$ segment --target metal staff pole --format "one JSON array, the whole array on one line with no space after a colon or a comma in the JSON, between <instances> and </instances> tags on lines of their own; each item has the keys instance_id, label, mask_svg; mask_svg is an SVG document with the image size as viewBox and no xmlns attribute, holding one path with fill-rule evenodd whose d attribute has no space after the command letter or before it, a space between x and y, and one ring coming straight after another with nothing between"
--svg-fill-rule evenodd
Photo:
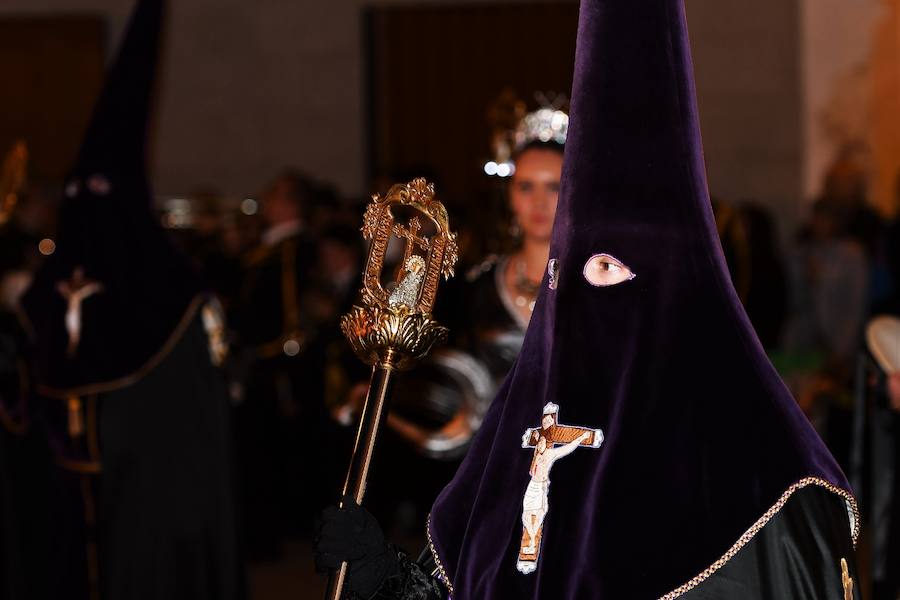
<instances>
[{"instance_id":1,"label":"metal staff pole","mask_svg":"<svg viewBox=\"0 0 900 600\"><path fill-rule=\"evenodd\" d=\"M363 500L377 437L386 417L393 377L396 371L408 369L427 356L435 344L445 341L448 331L430 316L440 280L452 276L457 259L456 235L450 232L446 210L434 197L434 187L423 179L416 179L409 183L394 185L385 197L376 195L367 208L362 229L364 237L370 244L363 280L360 303L341 319L341 329L357 356L373 368L369 389L361 415L355 443L341 498L350 494L359 505ZM381 279L388 243L392 236L406 240L402 273L390 294L382 287ZM340 600L347 573L348 563L343 565L329 578L325 600ZM400 205L417 213L405 225L397 223L391 209ZM420 234L422 217L433 224L435 232L430 238Z\"/></svg>"}]
</instances>

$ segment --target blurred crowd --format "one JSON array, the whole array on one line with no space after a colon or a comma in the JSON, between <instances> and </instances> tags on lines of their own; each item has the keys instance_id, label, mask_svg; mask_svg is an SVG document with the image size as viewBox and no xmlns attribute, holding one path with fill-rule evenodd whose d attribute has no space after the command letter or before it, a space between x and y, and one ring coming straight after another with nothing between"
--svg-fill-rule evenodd
<instances>
[{"instance_id":1,"label":"blurred crowd","mask_svg":"<svg viewBox=\"0 0 900 600\"><path fill-rule=\"evenodd\" d=\"M750 201L732 207L714 200L716 216L733 281L763 345L803 409L829 444L849 473L851 412L855 402L859 353L865 352L864 333L867 322L876 314L897 314L900 309L900 225L883 217L866 202L866 171L849 151L839 156L825 175L821 193L809 207L798 229L793 232L778 231L778 224L766 209ZM897 193L900 202L900 178Z\"/></svg>"}]
</instances>

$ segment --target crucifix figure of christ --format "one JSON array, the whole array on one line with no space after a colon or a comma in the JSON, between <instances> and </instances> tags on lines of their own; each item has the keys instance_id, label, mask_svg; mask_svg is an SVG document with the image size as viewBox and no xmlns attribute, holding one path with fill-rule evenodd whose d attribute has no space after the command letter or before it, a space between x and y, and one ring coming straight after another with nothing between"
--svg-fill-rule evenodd
<instances>
[{"instance_id":1,"label":"crucifix figure of christ","mask_svg":"<svg viewBox=\"0 0 900 600\"><path fill-rule=\"evenodd\" d=\"M604 438L602 430L559 424L558 419L559 406L551 402L545 405L540 427L527 429L522 438L522 448L534 448L534 455L529 472L531 477L524 496L522 517L523 533L517 563L517 570L525 575L536 570L543 530L543 524L549 509L548 497L550 480L549 476L551 468L556 461L572 453L579 447L599 448Z\"/></svg>"},{"instance_id":2,"label":"crucifix figure of christ","mask_svg":"<svg viewBox=\"0 0 900 600\"><path fill-rule=\"evenodd\" d=\"M68 335L67 355L74 356L80 341L81 325L81 309L83 301L89 297L102 291L104 286L100 283L86 278L82 267L76 267L70 279L58 282L57 289L68 304L65 316L65 324Z\"/></svg>"}]
</instances>

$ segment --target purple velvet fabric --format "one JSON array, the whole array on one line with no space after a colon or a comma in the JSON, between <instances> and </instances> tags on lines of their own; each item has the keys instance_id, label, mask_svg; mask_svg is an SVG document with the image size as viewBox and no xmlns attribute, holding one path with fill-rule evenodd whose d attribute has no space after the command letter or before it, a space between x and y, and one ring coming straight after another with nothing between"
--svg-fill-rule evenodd
<instances>
[{"instance_id":1,"label":"purple velvet fabric","mask_svg":"<svg viewBox=\"0 0 900 600\"><path fill-rule=\"evenodd\" d=\"M59 390L70 390L108 383L134 373L160 351L172 334L201 286L187 259L171 243L156 214L146 170L147 129L150 118L165 0L139 0L117 57L110 68L76 162L67 180L66 193L61 206L56 250L36 274L35 281L23 300L25 312L37 337L37 379L42 385ZM59 282L69 280L78 266L88 279L100 282L104 289L81 303L82 335L76 353L69 355L64 316L68 305L58 289Z\"/></svg>"},{"instance_id":2,"label":"purple velvet fabric","mask_svg":"<svg viewBox=\"0 0 900 600\"><path fill-rule=\"evenodd\" d=\"M493 404L464 464L433 506L430 530L434 547L455 590L454 600L549 599L653 600L677 588L712 564L799 479L814 475L849 490L845 477L790 395L764 353L731 285L717 236L707 192L683 0L582 0L569 134L551 255L560 265L557 290L548 289L546 277L519 360ZM525 575L515 569L522 532L521 515L533 451L520 447L525 429L538 426L546 402L560 405L559 422L603 429L606 439L600 449L580 448L553 466L541 551L536 572ZM586 261L596 253L610 253L636 272L636 278L608 288L592 287L581 274Z\"/></svg>"}]
</instances>

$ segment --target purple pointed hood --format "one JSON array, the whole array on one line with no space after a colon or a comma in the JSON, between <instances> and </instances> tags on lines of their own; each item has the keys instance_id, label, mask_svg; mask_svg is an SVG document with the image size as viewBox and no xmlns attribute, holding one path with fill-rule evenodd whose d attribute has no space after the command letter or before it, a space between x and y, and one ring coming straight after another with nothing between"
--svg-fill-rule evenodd
<instances>
[{"instance_id":1,"label":"purple pointed hood","mask_svg":"<svg viewBox=\"0 0 900 600\"><path fill-rule=\"evenodd\" d=\"M723 556L796 485L820 484L851 500L843 474L768 361L731 285L716 231L707 190L683 0L582 0L568 141L551 254L553 276L546 277L519 359L495 401L464 463L434 505L429 526L432 546L457 600L551 598L555 600L675 598ZM589 435L577 449L554 462L546 487L535 474L535 443L547 403L559 405L553 415L560 424L603 430ZM523 566L523 513L545 511L536 560ZM553 438L559 451L571 435Z\"/></svg>"}]
</instances>

